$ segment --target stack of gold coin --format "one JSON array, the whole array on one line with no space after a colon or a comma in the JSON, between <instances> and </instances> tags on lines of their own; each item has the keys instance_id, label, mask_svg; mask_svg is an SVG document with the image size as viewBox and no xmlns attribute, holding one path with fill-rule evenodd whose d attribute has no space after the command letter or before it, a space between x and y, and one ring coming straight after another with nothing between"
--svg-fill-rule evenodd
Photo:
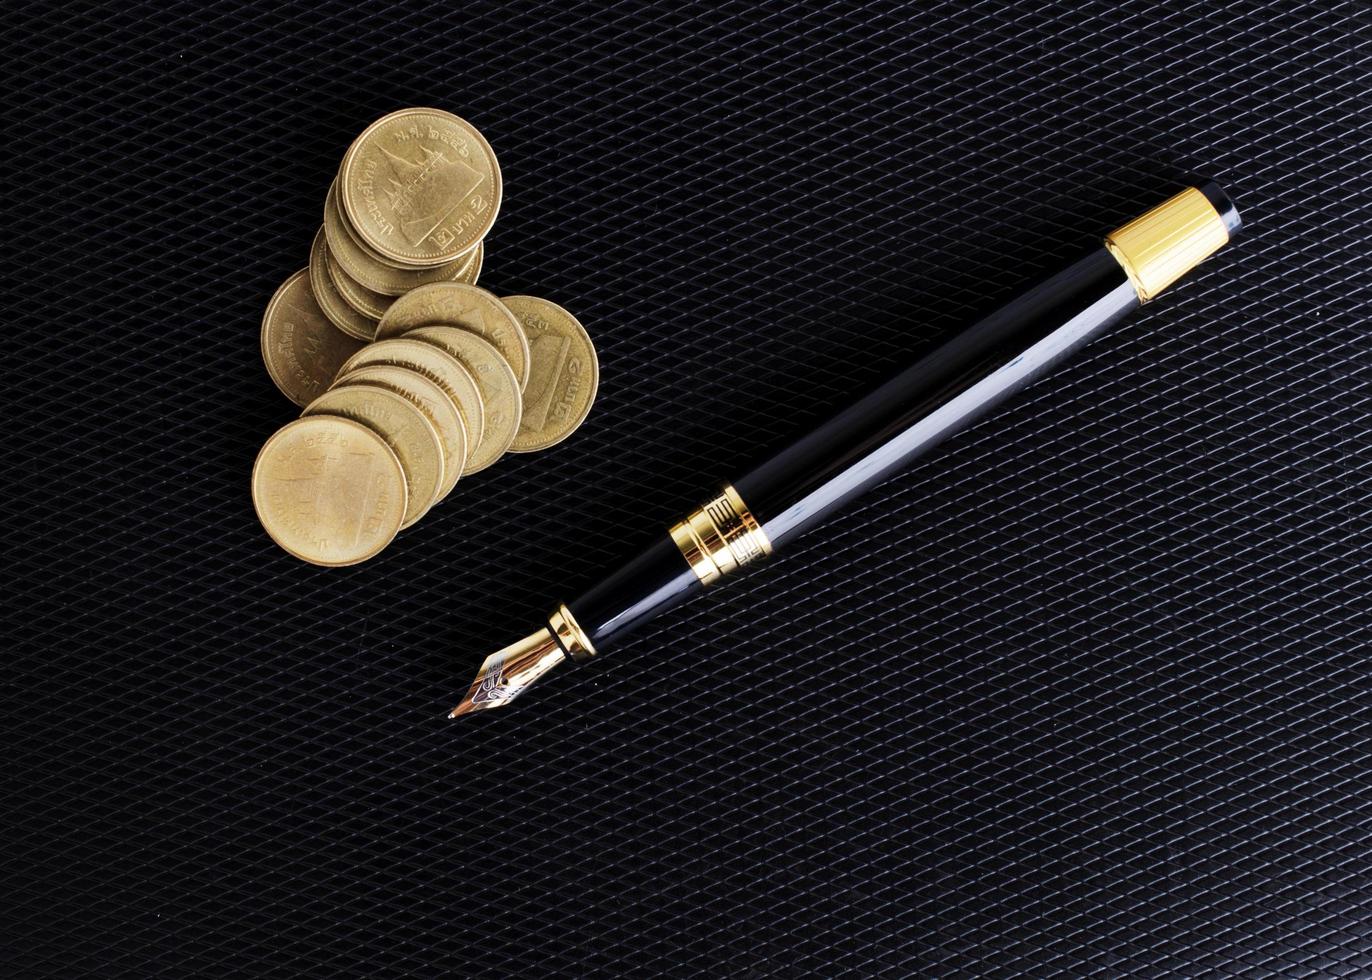
<instances>
[{"instance_id":1,"label":"stack of gold coin","mask_svg":"<svg viewBox=\"0 0 1372 980\"><path fill-rule=\"evenodd\" d=\"M493 150L477 129L459 117L438 109L412 108L389 114L366 128L349 147L325 199L323 221L310 255L310 278L320 306L337 328L360 340L372 340L377 324L395 298L422 284L444 282L475 283L484 261L483 240L494 224L502 198L501 172Z\"/></svg>"},{"instance_id":2,"label":"stack of gold coin","mask_svg":"<svg viewBox=\"0 0 1372 980\"><path fill-rule=\"evenodd\" d=\"M262 449L253 471L253 497L259 517L271 537L290 554L319 565L348 565L370 558L452 492L461 478L485 469L508 452L534 452L562 442L584 422L598 390L598 358L587 331L566 309L536 296L498 296L474 284L484 262L484 239L500 206L500 171L489 145L468 122L438 109L410 109L390 114L368 127L349 148L327 197L323 226L314 239L308 268L289 277L270 301L262 323L261 350L270 376L285 395L304 409L302 417L279 430Z\"/></svg>"}]
</instances>

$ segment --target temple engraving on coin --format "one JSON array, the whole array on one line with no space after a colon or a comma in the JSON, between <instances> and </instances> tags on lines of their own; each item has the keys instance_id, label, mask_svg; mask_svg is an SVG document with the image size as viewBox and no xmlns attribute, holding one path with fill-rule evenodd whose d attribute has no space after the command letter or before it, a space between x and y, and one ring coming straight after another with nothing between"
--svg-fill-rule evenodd
<instances>
[{"instance_id":1,"label":"temple engraving on coin","mask_svg":"<svg viewBox=\"0 0 1372 980\"><path fill-rule=\"evenodd\" d=\"M381 257L407 265L430 266L447 263L479 243L494 222L501 198L500 169L493 152L479 132L460 117L435 109L407 109L386 116L369 126L349 149L340 168L338 191L340 208L365 245Z\"/></svg>"},{"instance_id":2,"label":"temple engraving on coin","mask_svg":"<svg viewBox=\"0 0 1372 980\"><path fill-rule=\"evenodd\" d=\"M415 145L422 158L417 161L408 159L384 146L379 147L382 159L389 168L388 185L383 192L405 238L413 245L418 245L440 229L440 225L465 197L480 185L483 176L461 160L449 160L441 150L419 143ZM448 242L440 240L439 244L445 247Z\"/></svg>"}]
</instances>

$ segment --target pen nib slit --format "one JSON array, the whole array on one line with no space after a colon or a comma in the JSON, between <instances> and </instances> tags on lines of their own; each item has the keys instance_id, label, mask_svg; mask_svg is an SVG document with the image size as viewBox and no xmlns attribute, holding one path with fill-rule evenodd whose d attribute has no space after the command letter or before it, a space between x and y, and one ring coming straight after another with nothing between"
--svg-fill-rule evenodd
<instances>
[{"instance_id":1,"label":"pen nib slit","mask_svg":"<svg viewBox=\"0 0 1372 980\"><path fill-rule=\"evenodd\" d=\"M510 703L545 673L566 658L549 629L545 628L520 641L492 654L486 658L461 703L447 715L450 720L476 711L502 707Z\"/></svg>"}]
</instances>

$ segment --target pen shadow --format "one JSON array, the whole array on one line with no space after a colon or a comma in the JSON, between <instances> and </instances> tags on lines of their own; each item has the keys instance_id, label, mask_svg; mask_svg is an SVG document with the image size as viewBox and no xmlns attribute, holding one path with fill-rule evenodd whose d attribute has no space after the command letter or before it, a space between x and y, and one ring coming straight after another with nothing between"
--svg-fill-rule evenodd
<instances>
[{"instance_id":1,"label":"pen shadow","mask_svg":"<svg viewBox=\"0 0 1372 980\"><path fill-rule=\"evenodd\" d=\"M627 323L603 317L600 400L574 442L543 454L504 461L512 481L547 488L548 498L527 502L528 540L506 543L505 561L481 566L488 588L509 599L507 608L463 609L463 633L482 638L471 662L519 636L525 621L531 629L558 601L570 601L609 568L631 556L725 482L839 410L949 335L1063 262L1098 244L1103 233L1187 182L1183 176L1159 181L1115 174L1049 194L1016 201L1011 194L984 203L983 220L969 225L963 212L968 199L951 197L906 234L900 254L876 255L858 234L805 255L804 267L851 270L840 277L804 277L788 283L782 262L759 271L758 286L747 295L705 295L676 324L675 344L637 337ZM739 250L723 249L712 259L726 268L745 260ZM499 506L494 497L475 506ZM697 274L710 280L708 263ZM640 355L647 344L652 363Z\"/></svg>"}]
</instances>

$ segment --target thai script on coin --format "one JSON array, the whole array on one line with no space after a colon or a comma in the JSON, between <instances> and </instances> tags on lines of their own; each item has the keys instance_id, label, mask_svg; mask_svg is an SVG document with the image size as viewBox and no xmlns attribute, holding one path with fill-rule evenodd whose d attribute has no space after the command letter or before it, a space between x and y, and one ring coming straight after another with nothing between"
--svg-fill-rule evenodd
<instances>
[{"instance_id":1,"label":"thai script on coin","mask_svg":"<svg viewBox=\"0 0 1372 980\"><path fill-rule=\"evenodd\" d=\"M431 282L452 281L475 283L481 271L485 247L481 242L445 265L430 267L405 267L377 255L360 241L356 232L337 206L336 179L326 198L323 224L329 251L345 272L357 283L382 295L398 296L417 286Z\"/></svg>"},{"instance_id":2,"label":"thai script on coin","mask_svg":"<svg viewBox=\"0 0 1372 980\"><path fill-rule=\"evenodd\" d=\"M261 354L269 376L287 398L302 407L330 385L340 365L364 346L362 342L339 331L318 306L308 281L308 270L301 270L287 279L269 301L261 326L260 342Z\"/></svg>"},{"instance_id":3,"label":"thai script on coin","mask_svg":"<svg viewBox=\"0 0 1372 980\"><path fill-rule=\"evenodd\" d=\"M578 320L563 308L547 300L523 295L502 298L502 302L516 315L529 339L531 362L529 382L524 391L522 422L510 449L515 452L532 452L548 448L568 438L586 419L598 391L599 367L596 351L588 333Z\"/></svg>"}]
</instances>

